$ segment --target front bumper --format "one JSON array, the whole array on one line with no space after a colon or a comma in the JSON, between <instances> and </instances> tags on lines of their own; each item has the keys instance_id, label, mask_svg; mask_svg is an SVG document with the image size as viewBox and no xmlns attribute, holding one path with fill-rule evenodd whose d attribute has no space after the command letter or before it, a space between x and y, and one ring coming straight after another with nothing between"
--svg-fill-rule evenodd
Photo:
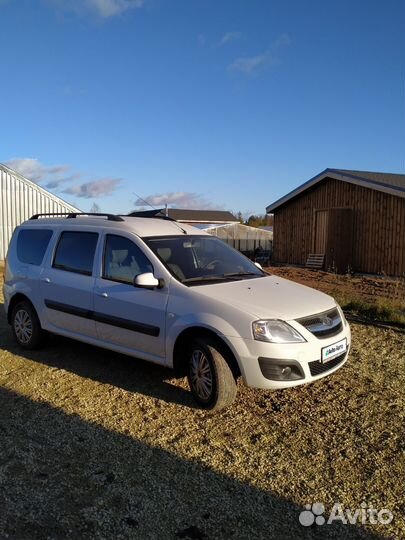
<instances>
[{"instance_id":1,"label":"front bumper","mask_svg":"<svg viewBox=\"0 0 405 540\"><path fill-rule=\"evenodd\" d=\"M267 389L278 389L287 388L313 382L334 372L346 362L349 354L351 343L351 335L349 326L345 322L341 332L327 339L320 339L309 333L305 333L306 343L282 344L277 344L262 342L252 339L245 339L233 337L225 337L238 362L245 384L251 387ZM329 346L346 338L347 342L347 348L346 352L325 363L321 363L321 349ZM290 371L284 369L284 375L282 367L291 367ZM290 380L283 380L283 377L290 377Z\"/></svg>"}]
</instances>

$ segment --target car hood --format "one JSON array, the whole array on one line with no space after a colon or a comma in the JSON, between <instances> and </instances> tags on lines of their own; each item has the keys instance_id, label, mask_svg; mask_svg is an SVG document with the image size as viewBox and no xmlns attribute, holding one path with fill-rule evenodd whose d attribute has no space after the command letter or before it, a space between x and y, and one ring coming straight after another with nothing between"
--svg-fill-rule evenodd
<instances>
[{"instance_id":1,"label":"car hood","mask_svg":"<svg viewBox=\"0 0 405 540\"><path fill-rule=\"evenodd\" d=\"M196 286L194 290L200 294L225 303L259 318L273 318L290 320L332 309L336 304L332 297L313 289L279 277L270 275L265 277L239 280L237 281Z\"/></svg>"}]
</instances>

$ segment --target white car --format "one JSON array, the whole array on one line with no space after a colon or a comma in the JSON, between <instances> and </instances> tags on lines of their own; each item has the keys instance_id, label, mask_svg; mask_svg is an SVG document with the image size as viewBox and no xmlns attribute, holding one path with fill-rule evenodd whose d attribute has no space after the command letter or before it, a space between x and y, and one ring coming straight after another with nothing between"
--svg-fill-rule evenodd
<instances>
[{"instance_id":1,"label":"white car","mask_svg":"<svg viewBox=\"0 0 405 540\"><path fill-rule=\"evenodd\" d=\"M15 337L22 347L32 349L39 346L48 331L176 369L179 374L187 374L192 393L202 407L218 410L230 405L235 398L237 378L241 376L248 386L266 389L281 389L312 382L339 369L347 361L350 345L350 330L341 309L331 296L267 273L226 243L195 228L167 219L130 217L111 215L70 214L62 216L36 215L15 230L10 244L6 263L4 289L5 309Z\"/></svg>"}]
</instances>

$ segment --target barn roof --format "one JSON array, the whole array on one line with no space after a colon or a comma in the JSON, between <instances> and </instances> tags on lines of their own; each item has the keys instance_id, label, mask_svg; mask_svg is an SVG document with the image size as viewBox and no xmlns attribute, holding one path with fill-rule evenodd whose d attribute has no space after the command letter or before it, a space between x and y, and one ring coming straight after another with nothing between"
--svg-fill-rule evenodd
<instances>
[{"instance_id":1,"label":"barn roof","mask_svg":"<svg viewBox=\"0 0 405 540\"><path fill-rule=\"evenodd\" d=\"M238 222L238 220L231 212L220 210L206 210L182 209L168 208L168 217L179 221L191 223L229 223ZM132 212L128 215L138 217L143 217L164 216L166 211L165 209L155 209L157 210L138 211Z\"/></svg>"},{"instance_id":2,"label":"barn roof","mask_svg":"<svg viewBox=\"0 0 405 540\"><path fill-rule=\"evenodd\" d=\"M325 179L330 178L362 186L368 188L380 191L400 197L405 199L405 174L398 174L388 173L327 168L322 172L289 193L268 206L267 205L266 212L271 213L289 201L315 185Z\"/></svg>"}]
</instances>

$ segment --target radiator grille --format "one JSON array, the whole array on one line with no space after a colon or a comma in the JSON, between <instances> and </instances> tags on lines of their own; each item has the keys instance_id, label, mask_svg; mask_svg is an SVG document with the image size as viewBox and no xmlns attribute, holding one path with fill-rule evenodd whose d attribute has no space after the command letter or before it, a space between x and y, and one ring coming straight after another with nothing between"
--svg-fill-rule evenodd
<instances>
[{"instance_id":1,"label":"radiator grille","mask_svg":"<svg viewBox=\"0 0 405 540\"><path fill-rule=\"evenodd\" d=\"M303 326L315 336L321 339L331 337L341 332L343 326L341 318L337 308L333 308L333 309L317 314L297 319L297 322Z\"/></svg>"},{"instance_id":2,"label":"radiator grille","mask_svg":"<svg viewBox=\"0 0 405 540\"><path fill-rule=\"evenodd\" d=\"M326 372L333 368L337 366L344 361L347 353L345 352L326 363L322 363L319 361L313 361L309 363L309 365L311 376L316 376Z\"/></svg>"}]
</instances>

